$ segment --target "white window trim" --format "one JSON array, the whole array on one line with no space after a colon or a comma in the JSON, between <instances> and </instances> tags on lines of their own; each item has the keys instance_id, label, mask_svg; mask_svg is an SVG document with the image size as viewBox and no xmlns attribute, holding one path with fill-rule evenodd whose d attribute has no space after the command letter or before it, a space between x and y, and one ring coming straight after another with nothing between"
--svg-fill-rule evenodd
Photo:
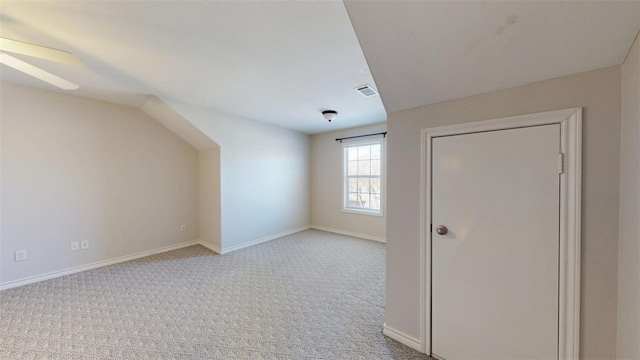
<instances>
[{"instance_id":1,"label":"white window trim","mask_svg":"<svg viewBox=\"0 0 640 360\"><path fill-rule=\"evenodd\" d=\"M341 180L342 184L342 189L341 206L342 212L360 215L384 217L384 211L386 204L385 200L386 196L386 184L385 180L386 166L385 138L379 139L369 139L344 142L342 144L342 176ZM380 144L381 147L380 152L380 170L380 210L378 211L365 209L347 208L346 206L347 188L346 177L347 173L346 148L353 146L372 145L374 144Z\"/></svg>"}]
</instances>

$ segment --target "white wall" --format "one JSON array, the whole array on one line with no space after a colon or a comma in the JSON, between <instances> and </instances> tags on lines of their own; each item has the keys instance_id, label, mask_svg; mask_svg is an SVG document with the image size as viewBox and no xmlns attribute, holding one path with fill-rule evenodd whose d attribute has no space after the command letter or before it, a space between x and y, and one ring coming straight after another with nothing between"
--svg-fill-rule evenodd
<instances>
[{"instance_id":1,"label":"white wall","mask_svg":"<svg viewBox=\"0 0 640 360\"><path fill-rule=\"evenodd\" d=\"M199 107L170 101L164 101L182 116L220 145L220 159L222 250L224 252L264 238L305 227L310 224L310 155L309 136L293 131Z\"/></svg>"},{"instance_id":2,"label":"white wall","mask_svg":"<svg viewBox=\"0 0 640 360\"><path fill-rule=\"evenodd\" d=\"M386 131L386 123L338 131L319 134L311 136L311 223L316 227L336 230L344 232L362 235L382 241L386 238L386 211L383 211L383 216L376 216L342 212L343 190L343 156L341 144L334 139L338 138L382 132ZM383 189L383 207L386 203L386 193ZM383 146L384 152L382 157L386 157L386 146ZM386 186L386 179L383 177L383 186Z\"/></svg>"},{"instance_id":3,"label":"white wall","mask_svg":"<svg viewBox=\"0 0 640 360\"><path fill-rule=\"evenodd\" d=\"M208 150L202 150L198 153L199 167L199 222L200 226L199 229L200 239L220 252L221 246L221 197L220 174L220 148L216 147Z\"/></svg>"},{"instance_id":4,"label":"white wall","mask_svg":"<svg viewBox=\"0 0 640 360\"><path fill-rule=\"evenodd\" d=\"M622 127L620 191L620 217L618 273L618 297L617 356L621 359L640 359L640 41L637 37L635 42L622 67Z\"/></svg>"},{"instance_id":5,"label":"white wall","mask_svg":"<svg viewBox=\"0 0 640 360\"><path fill-rule=\"evenodd\" d=\"M221 216L220 151L219 145L190 122L157 97L151 96L141 108L141 110L198 150L198 191L199 239L217 252L221 252Z\"/></svg>"},{"instance_id":6,"label":"white wall","mask_svg":"<svg viewBox=\"0 0 640 360\"><path fill-rule=\"evenodd\" d=\"M1 87L1 202L2 214L0 282L4 283L28 277L194 240L198 239L198 159L196 149L137 109L2 82ZM90 240L90 249L70 252L69 241ZM28 261L14 263L13 252L24 249L28 250ZM186 232L180 232L180 224L187 224Z\"/></svg>"},{"instance_id":7,"label":"white wall","mask_svg":"<svg viewBox=\"0 0 640 360\"><path fill-rule=\"evenodd\" d=\"M575 107L583 107L583 196L582 223L581 357L587 359L601 359L612 358L616 355L617 260L619 191L620 105L621 80L619 67L612 67L513 88L390 114L388 118L388 179L386 323L390 327L415 338L419 338L419 303L420 275L419 271L420 231L420 128L475 121Z\"/></svg>"}]
</instances>

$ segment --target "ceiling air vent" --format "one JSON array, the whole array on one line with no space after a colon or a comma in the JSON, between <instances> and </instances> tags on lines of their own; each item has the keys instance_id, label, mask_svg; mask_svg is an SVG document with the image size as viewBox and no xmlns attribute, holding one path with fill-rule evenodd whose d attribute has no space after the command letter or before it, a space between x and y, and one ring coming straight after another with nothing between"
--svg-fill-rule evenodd
<instances>
[{"instance_id":1,"label":"ceiling air vent","mask_svg":"<svg viewBox=\"0 0 640 360\"><path fill-rule=\"evenodd\" d=\"M363 86L356 87L355 90L357 91L365 97L370 97L376 95L377 95L377 91L374 89L369 85L361 85Z\"/></svg>"}]
</instances>

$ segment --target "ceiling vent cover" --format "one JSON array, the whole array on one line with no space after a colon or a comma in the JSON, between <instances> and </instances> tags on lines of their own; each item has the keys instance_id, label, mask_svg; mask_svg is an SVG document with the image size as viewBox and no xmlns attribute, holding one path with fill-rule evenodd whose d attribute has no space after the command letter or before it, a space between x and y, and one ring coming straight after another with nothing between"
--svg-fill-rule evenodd
<instances>
[{"instance_id":1,"label":"ceiling vent cover","mask_svg":"<svg viewBox=\"0 0 640 360\"><path fill-rule=\"evenodd\" d=\"M376 90L374 89L369 85L363 85L355 88L356 92L357 91L365 97L370 97L378 94Z\"/></svg>"}]
</instances>

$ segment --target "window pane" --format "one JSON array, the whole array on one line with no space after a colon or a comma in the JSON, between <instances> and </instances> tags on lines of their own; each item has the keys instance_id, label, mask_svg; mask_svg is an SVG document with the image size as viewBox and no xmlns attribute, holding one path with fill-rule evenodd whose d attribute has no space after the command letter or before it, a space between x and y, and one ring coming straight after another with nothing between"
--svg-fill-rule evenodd
<instances>
[{"instance_id":1,"label":"window pane","mask_svg":"<svg viewBox=\"0 0 640 360\"><path fill-rule=\"evenodd\" d=\"M365 207L365 203L363 200L363 195L359 193L350 193L349 196L349 205L350 207L359 208L363 208Z\"/></svg>"},{"instance_id":2,"label":"window pane","mask_svg":"<svg viewBox=\"0 0 640 360\"><path fill-rule=\"evenodd\" d=\"M371 159L380 159L381 157L381 148L380 144L375 144L377 145L371 145Z\"/></svg>"},{"instance_id":3,"label":"window pane","mask_svg":"<svg viewBox=\"0 0 640 360\"><path fill-rule=\"evenodd\" d=\"M351 192L357 192L358 183L357 178L350 178L349 180L348 178L348 183L349 187L348 191Z\"/></svg>"},{"instance_id":4,"label":"window pane","mask_svg":"<svg viewBox=\"0 0 640 360\"><path fill-rule=\"evenodd\" d=\"M356 193L349 193L348 196L348 201L346 205L349 207L359 207L358 197Z\"/></svg>"},{"instance_id":5,"label":"window pane","mask_svg":"<svg viewBox=\"0 0 640 360\"><path fill-rule=\"evenodd\" d=\"M365 146L361 146L357 147L358 151L358 160L366 160L370 159L370 150L371 146L367 145Z\"/></svg>"},{"instance_id":6,"label":"window pane","mask_svg":"<svg viewBox=\"0 0 640 360\"><path fill-rule=\"evenodd\" d=\"M371 164L370 166L370 161L358 161L358 175L370 175L370 170Z\"/></svg>"},{"instance_id":7,"label":"window pane","mask_svg":"<svg viewBox=\"0 0 640 360\"><path fill-rule=\"evenodd\" d=\"M358 192L367 193L369 193L369 179L367 178L361 179L363 178L359 178L358 181Z\"/></svg>"},{"instance_id":8,"label":"window pane","mask_svg":"<svg viewBox=\"0 0 640 360\"><path fill-rule=\"evenodd\" d=\"M357 147L348 147L347 150L348 161L355 160L357 160L357 156L358 152Z\"/></svg>"},{"instance_id":9,"label":"window pane","mask_svg":"<svg viewBox=\"0 0 640 360\"><path fill-rule=\"evenodd\" d=\"M360 209L367 210L378 213L381 207L381 200L382 184L381 180L382 164L382 148L381 144L370 144L358 146L345 146L344 160L346 161L344 165L345 173L344 183L345 191L344 207L356 210Z\"/></svg>"},{"instance_id":10,"label":"window pane","mask_svg":"<svg viewBox=\"0 0 640 360\"><path fill-rule=\"evenodd\" d=\"M358 162L356 161L348 161L348 164L347 175L353 176L351 175L357 175L358 167Z\"/></svg>"},{"instance_id":11,"label":"window pane","mask_svg":"<svg viewBox=\"0 0 640 360\"><path fill-rule=\"evenodd\" d=\"M380 195L378 194L371 194L371 199L370 208L372 209L379 210L380 208Z\"/></svg>"},{"instance_id":12,"label":"window pane","mask_svg":"<svg viewBox=\"0 0 640 360\"><path fill-rule=\"evenodd\" d=\"M380 179L378 178L374 178L370 179L370 192L378 194L381 193L380 184Z\"/></svg>"},{"instance_id":13,"label":"window pane","mask_svg":"<svg viewBox=\"0 0 640 360\"><path fill-rule=\"evenodd\" d=\"M369 194L367 193L359 193L359 198L362 208L368 208L369 198Z\"/></svg>"},{"instance_id":14,"label":"window pane","mask_svg":"<svg viewBox=\"0 0 640 360\"><path fill-rule=\"evenodd\" d=\"M380 160L371 160L371 175L377 175L379 176L381 174L380 169Z\"/></svg>"}]
</instances>

